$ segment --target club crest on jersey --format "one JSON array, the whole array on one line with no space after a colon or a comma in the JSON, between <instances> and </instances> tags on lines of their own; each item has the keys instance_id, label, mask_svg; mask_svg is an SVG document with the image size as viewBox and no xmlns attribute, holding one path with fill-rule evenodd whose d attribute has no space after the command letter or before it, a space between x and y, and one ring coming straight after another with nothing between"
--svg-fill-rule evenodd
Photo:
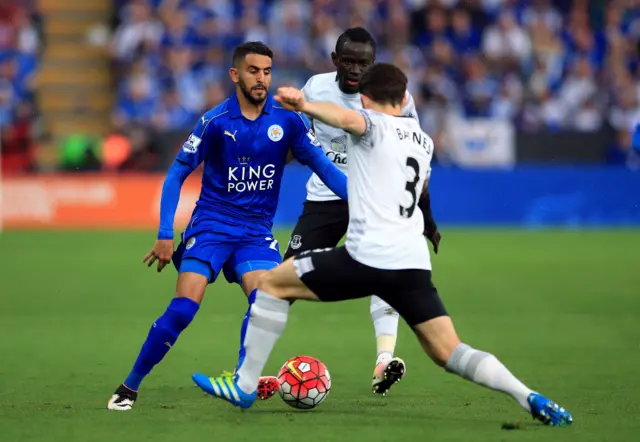
<instances>
[{"instance_id":1,"label":"club crest on jersey","mask_svg":"<svg viewBox=\"0 0 640 442\"><path fill-rule=\"evenodd\" d=\"M268 128L268 136L271 140L275 142L279 141L283 138L284 132L281 126L276 124L272 125Z\"/></svg>"},{"instance_id":2,"label":"club crest on jersey","mask_svg":"<svg viewBox=\"0 0 640 442\"><path fill-rule=\"evenodd\" d=\"M289 246L294 250L295 250L299 249L302 245L302 239L300 235L295 235L291 238Z\"/></svg>"},{"instance_id":3,"label":"club crest on jersey","mask_svg":"<svg viewBox=\"0 0 640 442\"><path fill-rule=\"evenodd\" d=\"M331 139L331 149L335 152L346 153L347 149L347 135L343 134L343 135Z\"/></svg>"},{"instance_id":4,"label":"club crest on jersey","mask_svg":"<svg viewBox=\"0 0 640 442\"><path fill-rule=\"evenodd\" d=\"M192 248L195 244L196 243L196 239L195 237L191 237L187 242L186 246L186 250L188 250Z\"/></svg>"},{"instance_id":5,"label":"club crest on jersey","mask_svg":"<svg viewBox=\"0 0 640 442\"><path fill-rule=\"evenodd\" d=\"M182 148L186 153L190 153L194 154L197 152L198 148L202 141L202 139L192 134L191 134L183 145Z\"/></svg>"}]
</instances>

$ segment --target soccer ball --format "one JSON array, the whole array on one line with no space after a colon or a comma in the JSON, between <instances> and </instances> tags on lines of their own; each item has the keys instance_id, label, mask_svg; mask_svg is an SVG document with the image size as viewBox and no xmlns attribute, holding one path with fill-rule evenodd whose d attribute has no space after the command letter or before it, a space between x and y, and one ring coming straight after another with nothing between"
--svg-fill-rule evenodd
<instances>
[{"instance_id":1,"label":"soccer ball","mask_svg":"<svg viewBox=\"0 0 640 442\"><path fill-rule=\"evenodd\" d=\"M290 359L283 365L278 374L278 378L280 385L279 391L283 401L293 408L304 409L310 409L314 408L323 402L329 394L331 387L331 380L329 372L324 364L318 359L308 356L297 356Z\"/></svg>"}]
</instances>

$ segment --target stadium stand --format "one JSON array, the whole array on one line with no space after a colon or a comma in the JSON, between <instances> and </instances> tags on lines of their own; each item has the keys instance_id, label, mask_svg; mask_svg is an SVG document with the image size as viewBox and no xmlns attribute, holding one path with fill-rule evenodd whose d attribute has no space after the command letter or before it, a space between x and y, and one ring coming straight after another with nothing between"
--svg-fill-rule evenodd
<instances>
[{"instance_id":1,"label":"stadium stand","mask_svg":"<svg viewBox=\"0 0 640 442\"><path fill-rule=\"evenodd\" d=\"M29 170L33 163L33 149L31 133L38 114L34 76L37 71L42 47L42 36L41 19L32 1L23 1L1 0L0 5L0 129L2 148L3 169Z\"/></svg>"},{"instance_id":2,"label":"stadium stand","mask_svg":"<svg viewBox=\"0 0 640 442\"><path fill-rule=\"evenodd\" d=\"M44 33L32 2L0 0L0 6L8 11L0 26L0 124L3 129L3 157L30 144L16 141L33 132L29 127L41 127L39 147L50 134L55 166L67 169L162 170L180 139L201 113L231 93L227 73L230 48L245 40L263 40L276 51L274 86L285 83L301 86L310 75L332 69L329 57L338 35L347 27L361 25L371 30L380 45L378 60L394 62L407 71L424 129L435 137L439 161L456 161L448 150L447 121L467 121L477 118L508 122L518 133L565 132L592 134L606 132L609 162L624 163L631 154L630 132L640 120L640 8L630 0L347 0L140 0L43 0L38 3L44 19ZM42 52L44 56L36 102L31 81ZM99 23L110 23L109 35L91 44L86 42L99 34ZM22 157L14 167L29 168L33 162Z\"/></svg>"},{"instance_id":3,"label":"stadium stand","mask_svg":"<svg viewBox=\"0 0 640 442\"><path fill-rule=\"evenodd\" d=\"M267 41L276 51L277 80L302 85L310 74L331 69L329 55L338 34L347 26L364 25L376 35L381 47L379 59L397 63L409 73L412 91L417 100L424 129L440 138L443 120L452 114L465 118L478 117L509 120L522 130L595 132L607 126L618 132L617 142L622 150L629 148L628 132L640 118L640 75L637 43L640 38L640 12L627 1L476 0L408 1L280 1L138 0L120 2L111 53L118 70L116 103L112 121L117 128L143 127L149 130L188 129L198 114L229 92L226 74L228 50L240 41L252 39Z\"/></svg>"}]
</instances>

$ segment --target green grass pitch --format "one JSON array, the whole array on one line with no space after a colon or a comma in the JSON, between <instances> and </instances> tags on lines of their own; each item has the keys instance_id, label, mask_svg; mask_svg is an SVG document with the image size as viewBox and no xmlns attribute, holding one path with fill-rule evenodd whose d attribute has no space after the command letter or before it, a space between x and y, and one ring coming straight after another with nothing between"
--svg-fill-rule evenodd
<instances>
[{"instance_id":1,"label":"green grass pitch","mask_svg":"<svg viewBox=\"0 0 640 442\"><path fill-rule=\"evenodd\" d=\"M496 354L520 379L572 410L576 424L566 429L547 428L531 420L510 398L464 381L437 368L423 354L409 329L402 323L397 353L408 363L408 376L384 398L373 397L369 388L376 348L366 300L329 305L297 303L291 313L288 325L266 368L272 374L291 356L307 353L324 361L332 374L333 388L326 402L310 413L289 408L278 397L244 412L205 396L191 383L190 375L197 370L217 375L223 369L232 369L237 356L239 326L247 304L238 287L219 282L210 287L199 315L168 355L144 383L136 408L126 413L109 412L104 408L109 395L128 373L152 321L162 313L173 294L176 274L172 267L158 275L140 262L154 240L152 232L3 232L0 236L0 440L10 442L45 441L353 441L633 441L640 432L640 231L542 231L445 229L440 254L434 258L434 279L464 342ZM524 430L502 431L503 422L523 421ZM288 232L281 232L279 239L285 245Z\"/></svg>"}]
</instances>

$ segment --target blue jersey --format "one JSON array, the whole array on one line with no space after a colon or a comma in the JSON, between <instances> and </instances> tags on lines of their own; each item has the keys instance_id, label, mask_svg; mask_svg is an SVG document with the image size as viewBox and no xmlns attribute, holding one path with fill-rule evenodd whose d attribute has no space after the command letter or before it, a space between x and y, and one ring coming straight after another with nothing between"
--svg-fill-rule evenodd
<instances>
[{"instance_id":1,"label":"blue jersey","mask_svg":"<svg viewBox=\"0 0 640 442\"><path fill-rule=\"evenodd\" d=\"M245 224L259 224L271 229L277 205L281 181L288 152L292 152L299 162L310 167L336 194L347 200L346 177L325 156L305 116L278 106L269 94L261 115L255 120L249 120L242 115L236 94L202 116L182 147L165 180L161 204L159 239L173 239L173 223L182 184L191 171L204 162L201 194L196 206L211 216L230 218L237 222Z\"/></svg>"},{"instance_id":2,"label":"blue jersey","mask_svg":"<svg viewBox=\"0 0 640 442\"><path fill-rule=\"evenodd\" d=\"M179 271L199 272L213 281L222 269L230 282L240 282L243 274L255 270L267 270L279 264L281 260L278 244L270 231L277 206L282 175L289 151L301 163L307 165L338 195L347 199L346 176L330 162L317 142L306 117L276 105L269 95L261 114L256 120L249 120L242 115L236 95L204 114L181 148L165 179L161 201L159 239L172 239L174 219L182 184L188 175L203 162L204 168L200 198L174 257L174 263Z\"/></svg>"},{"instance_id":3,"label":"blue jersey","mask_svg":"<svg viewBox=\"0 0 640 442\"><path fill-rule=\"evenodd\" d=\"M202 116L178 154L177 160L193 169L204 161L201 195L197 203L199 208L238 220L271 227L277 206L281 181L289 150L300 163L312 166L323 165L317 156L324 156L305 116L278 106L271 96L267 97L262 113L256 120L249 120L242 115L238 101L235 95Z\"/></svg>"}]
</instances>

